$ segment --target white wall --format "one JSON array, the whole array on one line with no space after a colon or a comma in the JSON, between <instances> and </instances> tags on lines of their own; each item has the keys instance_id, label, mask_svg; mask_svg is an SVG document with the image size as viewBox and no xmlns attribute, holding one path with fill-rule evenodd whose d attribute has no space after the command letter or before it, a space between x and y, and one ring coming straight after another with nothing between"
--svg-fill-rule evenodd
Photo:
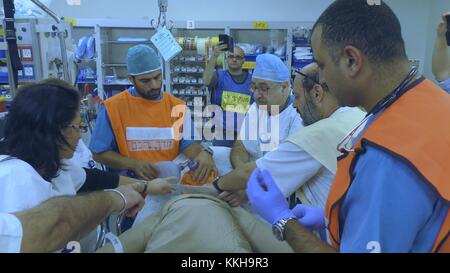
<instances>
[{"instance_id":1,"label":"white wall","mask_svg":"<svg viewBox=\"0 0 450 273\"><path fill-rule=\"evenodd\" d=\"M258 20L271 21L315 21L321 13L333 0L229 0L225 1L211 0L169 0L168 19L176 21L194 20L199 21L254 21ZM408 55L412 59L419 59L421 63L421 69L427 77L431 76L431 54L437 20L444 10L450 10L450 1L446 0L386 0L400 19ZM66 17L79 18L141 19L156 18L158 14L157 0L129 0L125 1L111 0L53 0L50 7L59 14ZM81 5L76 5L77 1Z\"/></svg>"},{"instance_id":2,"label":"white wall","mask_svg":"<svg viewBox=\"0 0 450 273\"><path fill-rule=\"evenodd\" d=\"M416 59L420 60L420 68L421 74L425 72L425 68L427 43L426 39L427 35L429 20L429 16L431 8L431 1L427 0L387 0L387 2L399 18L401 24L403 36L405 42L407 54L410 59Z\"/></svg>"},{"instance_id":3,"label":"white wall","mask_svg":"<svg viewBox=\"0 0 450 273\"><path fill-rule=\"evenodd\" d=\"M225 1L209 0L169 0L168 19L176 21L192 20L203 21L253 21L257 20L274 21L315 21L324 9L333 1L331 0L230 0ZM97 0L53 0L51 6L56 12L66 17L83 18L139 19L156 18L158 13L157 0L129 0L125 1ZM411 59L420 59L422 71L428 51L426 38L429 31L429 18L431 11L430 0L387 0L386 2L390 5L401 21L408 54ZM435 2L450 2L446 0L431 0ZM78 1L81 5L68 5Z\"/></svg>"},{"instance_id":4,"label":"white wall","mask_svg":"<svg viewBox=\"0 0 450 273\"><path fill-rule=\"evenodd\" d=\"M208 21L251 21L256 20L279 21L312 21L317 19L323 9L330 4L332 0L228 0L168 0L168 18L175 21L189 20ZM129 0L125 1L111 0L80 0L80 6L66 4L69 2L75 2L75 0L53 0L51 7L57 11L68 17L89 18L113 18L138 19L155 18L158 14L158 0Z\"/></svg>"}]
</instances>

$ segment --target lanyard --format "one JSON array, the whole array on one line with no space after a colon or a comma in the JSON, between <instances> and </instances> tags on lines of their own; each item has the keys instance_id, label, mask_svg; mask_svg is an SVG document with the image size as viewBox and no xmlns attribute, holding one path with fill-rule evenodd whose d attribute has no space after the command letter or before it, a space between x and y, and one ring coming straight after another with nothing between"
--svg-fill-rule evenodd
<instances>
[{"instance_id":1,"label":"lanyard","mask_svg":"<svg viewBox=\"0 0 450 273\"><path fill-rule=\"evenodd\" d=\"M418 74L418 70L415 66L409 73L407 77L395 88L393 92L392 92L387 96L375 105L375 106L372 110L368 112L367 116L372 115L374 115L386 108L387 108L392 104L405 93L410 89L406 88L408 87L408 83Z\"/></svg>"},{"instance_id":2,"label":"lanyard","mask_svg":"<svg viewBox=\"0 0 450 273\"><path fill-rule=\"evenodd\" d=\"M417 76L418 72L417 68L414 67L410 72L406 78L387 96L375 105L373 109L367 113L366 117L353 128L343 139L337 146L337 151L344 153L354 152L353 145L353 137L357 131L359 131L360 127L364 125L369 119L379 112L393 104L394 102L409 90L408 85L411 81L413 79Z\"/></svg>"}]
</instances>

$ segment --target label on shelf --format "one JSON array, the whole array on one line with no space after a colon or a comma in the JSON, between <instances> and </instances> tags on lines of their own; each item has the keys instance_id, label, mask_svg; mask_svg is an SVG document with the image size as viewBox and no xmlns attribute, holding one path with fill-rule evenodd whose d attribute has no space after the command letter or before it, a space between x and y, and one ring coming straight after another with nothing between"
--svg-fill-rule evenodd
<instances>
[{"instance_id":1,"label":"label on shelf","mask_svg":"<svg viewBox=\"0 0 450 273\"><path fill-rule=\"evenodd\" d=\"M77 26L77 22L76 18L64 18L64 20L70 23L71 23L72 27L76 27Z\"/></svg>"},{"instance_id":2,"label":"label on shelf","mask_svg":"<svg viewBox=\"0 0 450 273\"><path fill-rule=\"evenodd\" d=\"M195 21L193 20L187 20L186 28L189 29L195 29Z\"/></svg>"},{"instance_id":3,"label":"label on shelf","mask_svg":"<svg viewBox=\"0 0 450 273\"><path fill-rule=\"evenodd\" d=\"M267 22L253 22L253 28L256 29L269 29L269 23Z\"/></svg>"}]
</instances>

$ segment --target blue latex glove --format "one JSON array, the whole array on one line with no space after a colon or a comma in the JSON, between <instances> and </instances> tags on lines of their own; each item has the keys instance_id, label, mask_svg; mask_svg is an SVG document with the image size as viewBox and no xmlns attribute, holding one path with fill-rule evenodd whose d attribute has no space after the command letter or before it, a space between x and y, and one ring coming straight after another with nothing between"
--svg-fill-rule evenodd
<instances>
[{"instance_id":1,"label":"blue latex glove","mask_svg":"<svg viewBox=\"0 0 450 273\"><path fill-rule=\"evenodd\" d=\"M251 204L255 211L271 224L275 224L279 219L296 218L289 208L288 202L275 183L269 172L265 170L260 171L257 167L253 172L247 184L247 194Z\"/></svg>"},{"instance_id":2,"label":"blue latex glove","mask_svg":"<svg viewBox=\"0 0 450 273\"><path fill-rule=\"evenodd\" d=\"M297 218L299 223L300 223L310 230L315 230L319 231L324 229L325 227L325 220L324 209L318 207L308 206L300 204L298 205L292 209L292 211Z\"/></svg>"}]
</instances>

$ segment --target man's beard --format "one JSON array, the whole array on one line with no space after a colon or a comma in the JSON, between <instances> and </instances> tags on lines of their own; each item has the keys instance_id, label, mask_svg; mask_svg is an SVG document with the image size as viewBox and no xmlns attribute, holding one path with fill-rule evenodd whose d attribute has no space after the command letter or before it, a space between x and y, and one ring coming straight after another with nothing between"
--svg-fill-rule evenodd
<instances>
[{"instance_id":1,"label":"man's beard","mask_svg":"<svg viewBox=\"0 0 450 273\"><path fill-rule=\"evenodd\" d=\"M316 107L310 105L305 106L305 114L303 115L300 110L297 110L297 112L300 116L302 118L302 122L304 126L308 126L313 124L320 120L319 119L317 116L316 111ZM308 107L309 106L309 109L307 109Z\"/></svg>"},{"instance_id":2,"label":"man's beard","mask_svg":"<svg viewBox=\"0 0 450 273\"><path fill-rule=\"evenodd\" d=\"M139 94L142 97L149 100L154 100L158 99L161 93L161 90L152 90L149 92L142 92L140 89L136 88L136 90Z\"/></svg>"}]
</instances>

